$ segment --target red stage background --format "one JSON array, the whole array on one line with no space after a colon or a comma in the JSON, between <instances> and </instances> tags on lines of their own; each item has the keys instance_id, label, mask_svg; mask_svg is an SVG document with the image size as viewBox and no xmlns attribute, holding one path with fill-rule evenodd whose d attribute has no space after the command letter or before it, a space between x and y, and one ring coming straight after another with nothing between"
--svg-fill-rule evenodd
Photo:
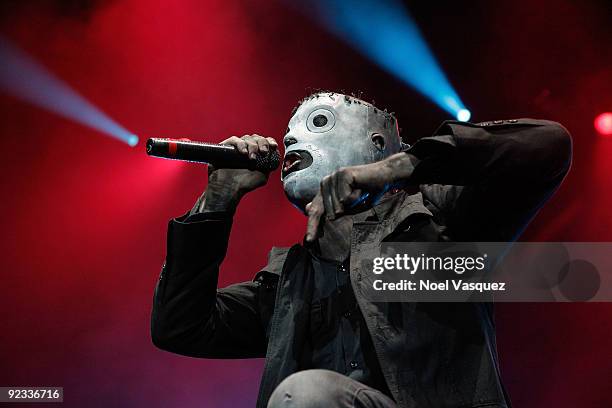
<instances>
[{"instance_id":1,"label":"red stage background","mask_svg":"<svg viewBox=\"0 0 612 408\"><path fill-rule=\"evenodd\" d=\"M124 126L141 136L141 143L135 148L1 94L0 99L1 167L2 282L0 332L0 385L52 385L65 387L65 407L253 407L262 367L262 360L215 361L190 359L158 351L149 340L149 321L152 293L164 255L167 220L187 210L205 186L205 167L147 158L142 143L147 136L188 137L219 141L231 135L258 133L281 139L294 104L312 88L358 91L397 114L404 135L410 142L433 131L447 117L444 112L332 36L310 19L281 1L190 0L186 1L9 1L1 3L0 31ZM477 121L533 116L560 121L573 133L575 146L574 166L562 187L521 239L527 241L612 241L612 140L596 135L592 125L595 114L612 109L611 17L607 1L529 0L478 1L470 3L407 4L446 73ZM609 407L609 386L612 379L611 304L514 304L498 306L498 327L502 372L516 407ZM263 265L270 246L294 244L304 233L305 219L288 204L275 172L268 186L247 197L237 213L227 260L222 268L221 285L248 279Z\"/></svg>"}]
</instances>

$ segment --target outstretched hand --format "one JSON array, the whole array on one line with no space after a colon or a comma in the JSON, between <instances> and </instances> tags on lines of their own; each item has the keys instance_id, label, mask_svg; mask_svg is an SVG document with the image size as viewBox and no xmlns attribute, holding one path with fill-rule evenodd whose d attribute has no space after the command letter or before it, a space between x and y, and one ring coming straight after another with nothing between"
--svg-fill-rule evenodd
<instances>
[{"instance_id":1,"label":"outstretched hand","mask_svg":"<svg viewBox=\"0 0 612 408\"><path fill-rule=\"evenodd\" d=\"M322 179L320 186L320 190L313 200L305 208L308 219L306 241L311 242L317 238L324 217L332 220L345 214L360 197L365 193L375 194L383 192L388 186L401 181L407 181L418 161L415 156L405 153L398 153L384 160L369 164L341 168Z\"/></svg>"}]
</instances>

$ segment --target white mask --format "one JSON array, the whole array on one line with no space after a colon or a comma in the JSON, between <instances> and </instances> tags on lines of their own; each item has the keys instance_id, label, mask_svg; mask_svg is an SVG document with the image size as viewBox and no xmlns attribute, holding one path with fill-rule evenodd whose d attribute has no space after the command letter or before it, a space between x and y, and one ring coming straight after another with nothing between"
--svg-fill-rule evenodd
<instances>
[{"instance_id":1,"label":"white mask","mask_svg":"<svg viewBox=\"0 0 612 408\"><path fill-rule=\"evenodd\" d=\"M392 115L375 107L371 104L351 96L328 92L313 94L301 103L290 120L287 133L283 139L286 147L281 178L286 194L292 203L302 210L318 193L321 180L341 167L345 167L377 162L401 150L401 142L396 120Z\"/></svg>"}]
</instances>

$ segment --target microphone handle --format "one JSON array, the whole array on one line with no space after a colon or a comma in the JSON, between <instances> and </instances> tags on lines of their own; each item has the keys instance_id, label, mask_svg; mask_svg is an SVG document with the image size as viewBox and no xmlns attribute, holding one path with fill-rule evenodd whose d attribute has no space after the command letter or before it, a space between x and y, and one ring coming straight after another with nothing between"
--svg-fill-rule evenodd
<instances>
[{"instance_id":1,"label":"microphone handle","mask_svg":"<svg viewBox=\"0 0 612 408\"><path fill-rule=\"evenodd\" d=\"M146 149L148 155L163 158L209 164L219 168L245 169L262 171L267 172L275 170L280 165L280 156L278 151L269 152L265 154L259 154L256 159L251 159L239 152L234 146L230 146L179 139L157 138L151 138L147 140Z\"/></svg>"}]
</instances>

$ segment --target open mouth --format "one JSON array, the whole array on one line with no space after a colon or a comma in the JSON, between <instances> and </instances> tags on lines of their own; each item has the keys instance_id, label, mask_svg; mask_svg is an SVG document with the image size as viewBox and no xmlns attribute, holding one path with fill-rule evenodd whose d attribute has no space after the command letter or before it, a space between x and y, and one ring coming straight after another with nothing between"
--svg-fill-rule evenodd
<instances>
[{"instance_id":1,"label":"open mouth","mask_svg":"<svg viewBox=\"0 0 612 408\"><path fill-rule=\"evenodd\" d=\"M283 179L288 175L296 171L304 169L308 167L312 164L312 156L306 151L300 150L293 151L287 152L285 156L283 161L283 165L281 175Z\"/></svg>"}]
</instances>

